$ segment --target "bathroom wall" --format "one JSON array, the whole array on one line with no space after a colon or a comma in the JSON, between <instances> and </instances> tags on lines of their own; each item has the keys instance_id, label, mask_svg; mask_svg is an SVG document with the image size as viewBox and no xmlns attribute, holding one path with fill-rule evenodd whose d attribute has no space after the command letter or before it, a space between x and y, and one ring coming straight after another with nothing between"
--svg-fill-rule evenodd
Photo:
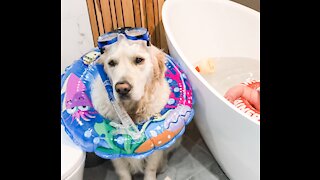
<instances>
[{"instance_id":1,"label":"bathroom wall","mask_svg":"<svg viewBox=\"0 0 320 180\"><path fill-rule=\"evenodd\" d=\"M89 18L87 7L86 0L61 0L61 72L63 72L65 67L70 64L93 47L93 40Z\"/></svg>"},{"instance_id":2,"label":"bathroom wall","mask_svg":"<svg viewBox=\"0 0 320 180\"><path fill-rule=\"evenodd\" d=\"M65 67L70 64L93 47L94 47L93 39L87 6L86 0L61 0L61 72L63 72ZM232 0L235 2L242 4L258 11L260 11L260 0Z\"/></svg>"}]
</instances>

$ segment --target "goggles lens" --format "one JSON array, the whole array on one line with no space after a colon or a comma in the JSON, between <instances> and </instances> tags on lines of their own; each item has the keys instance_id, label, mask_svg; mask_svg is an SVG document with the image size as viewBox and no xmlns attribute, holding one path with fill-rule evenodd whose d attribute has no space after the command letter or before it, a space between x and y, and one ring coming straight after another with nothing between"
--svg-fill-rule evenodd
<instances>
[{"instance_id":1,"label":"goggles lens","mask_svg":"<svg viewBox=\"0 0 320 180\"><path fill-rule=\"evenodd\" d=\"M125 33L129 36L142 36L147 33L147 29L143 28L137 28L135 29L129 29L125 30Z\"/></svg>"},{"instance_id":2,"label":"goggles lens","mask_svg":"<svg viewBox=\"0 0 320 180\"><path fill-rule=\"evenodd\" d=\"M102 53L103 49L104 46L112 44L117 41L118 34L124 34L128 39L133 40L143 40L147 41L147 45L149 46L150 45L149 40L149 34L146 28L134 28L127 27L123 28L117 29L116 30L109 32L98 37L98 46L101 50Z\"/></svg>"},{"instance_id":3,"label":"goggles lens","mask_svg":"<svg viewBox=\"0 0 320 180\"><path fill-rule=\"evenodd\" d=\"M105 34L101 36L99 36L98 41L99 42L105 42L110 41L115 38L117 37L118 33L108 33L106 34Z\"/></svg>"}]
</instances>

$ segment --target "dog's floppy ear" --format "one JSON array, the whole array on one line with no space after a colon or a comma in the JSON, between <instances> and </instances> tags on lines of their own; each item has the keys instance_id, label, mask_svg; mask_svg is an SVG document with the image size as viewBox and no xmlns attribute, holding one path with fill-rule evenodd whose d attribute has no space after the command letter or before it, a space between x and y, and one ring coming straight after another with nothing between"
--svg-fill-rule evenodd
<instances>
[{"instance_id":1,"label":"dog's floppy ear","mask_svg":"<svg viewBox=\"0 0 320 180\"><path fill-rule=\"evenodd\" d=\"M101 56L95 61L98 63L104 65L108 52L108 49L110 49L106 47L102 50L104 51L103 54L99 55Z\"/></svg>"},{"instance_id":2,"label":"dog's floppy ear","mask_svg":"<svg viewBox=\"0 0 320 180\"><path fill-rule=\"evenodd\" d=\"M101 55L100 56L96 61L99 65L100 64L104 65L104 60L103 56L104 58L103 54Z\"/></svg>"},{"instance_id":3,"label":"dog's floppy ear","mask_svg":"<svg viewBox=\"0 0 320 180\"><path fill-rule=\"evenodd\" d=\"M159 49L153 46L152 47L152 51L154 67L154 78L155 80L159 80L165 77L165 72L166 68L165 63L165 53L163 52Z\"/></svg>"}]
</instances>

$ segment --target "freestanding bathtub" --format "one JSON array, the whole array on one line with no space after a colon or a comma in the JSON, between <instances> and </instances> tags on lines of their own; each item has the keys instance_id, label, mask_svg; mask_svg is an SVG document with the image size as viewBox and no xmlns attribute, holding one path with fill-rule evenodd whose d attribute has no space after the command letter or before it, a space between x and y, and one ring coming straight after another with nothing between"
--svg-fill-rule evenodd
<instances>
[{"instance_id":1,"label":"freestanding bathtub","mask_svg":"<svg viewBox=\"0 0 320 180\"><path fill-rule=\"evenodd\" d=\"M260 13L239 4L226 0L166 0L163 6L162 13L163 22L169 50L171 56L177 59L186 72L193 86L196 100L195 109L195 121L200 130L203 137L210 150L228 177L232 180L256 180L260 179L260 123L251 119L230 103L214 88L194 69L193 64L202 57L242 57L255 59L259 62L260 56Z\"/></svg>"}]
</instances>

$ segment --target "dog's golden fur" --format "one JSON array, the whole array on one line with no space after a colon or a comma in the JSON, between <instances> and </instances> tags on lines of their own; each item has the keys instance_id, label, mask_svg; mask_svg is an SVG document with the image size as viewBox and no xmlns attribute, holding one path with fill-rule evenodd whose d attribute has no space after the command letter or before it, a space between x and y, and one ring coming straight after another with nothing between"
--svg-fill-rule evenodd
<instances>
[{"instance_id":1,"label":"dog's golden fur","mask_svg":"<svg viewBox=\"0 0 320 180\"><path fill-rule=\"evenodd\" d=\"M144 41L134 41L128 40L120 34L117 42L111 46L106 48L104 53L101 56L97 62L104 64L104 69L108 74L113 84L124 80L128 82L132 87L129 93L130 98L126 99L121 99L116 92L115 95L116 101L122 104L132 119L137 123L148 119L152 116L160 112L167 102L170 94L170 89L169 85L165 79L165 73L166 69L165 62L165 54L160 50L153 46L147 46ZM131 175L139 172L144 173L144 179L156 179L156 173L165 168L167 160L167 154L180 144L181 138L175 144L166 150L158 150L149 156L143 159L127 158L123 158L112 160L115 169L121 180L131 180ZM105 117L111 119L111 120L120 122L109 101L107 93L106 93L103 85L101 79L98 79L93 82L92 89L92 100L94 108ZM134 61L136 57L142 58L143 62L135 65ZM115 61L117 66L110 66L109 61ZM115 86L113 86L115 92Z\"/></svg>"}]
</instances>

